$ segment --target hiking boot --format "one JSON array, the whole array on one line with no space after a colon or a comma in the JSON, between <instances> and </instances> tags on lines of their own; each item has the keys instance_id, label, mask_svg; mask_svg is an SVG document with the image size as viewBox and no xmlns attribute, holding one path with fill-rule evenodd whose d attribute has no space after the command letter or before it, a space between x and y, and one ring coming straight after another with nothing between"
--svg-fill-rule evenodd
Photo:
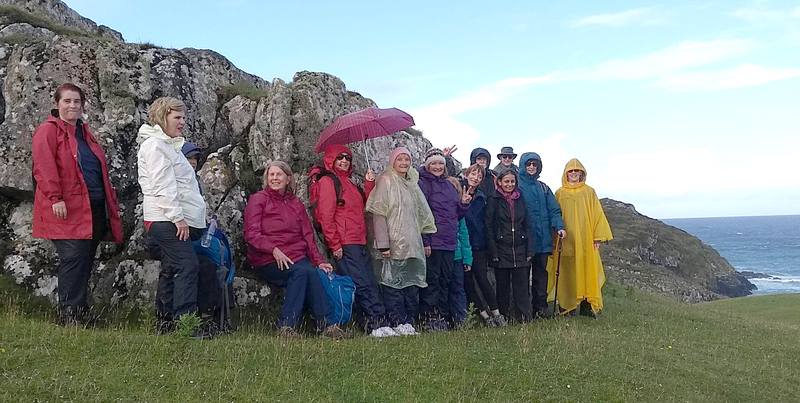
<instances>
[{"instance_id":1,"label":"hiking boot","mask_svg":"<svg viewBox=\"0 0 800 403\"><path fill-rule=\"evenodd\" d=\"M278 329L277 334L278 338L289 339L301 339L302 335L295 329L292 327L287 326L283 326Z\"/></svg>"},{"instance_id":2,"label":"hiking boot","mask_svg":"<svg viewBox=\"0 0 800 403\"><path fill-rule=\"evenodd\" d=\"M493 324L491 327L504 327L508 326L508 322L506 318L501 314L499 314L494 316L489 319Z\"/></svg>"},{"instance_id":3,"label":"hiking boot","mask_svg":"<svg viewBox=\"0 0 800 403\"><path fill-rule=\"evenodd\" d=\"M164 335L169 334L175 331L175 323L170 320L157 320L155 326L155 335Z\"/></svg>"},{"instance_id":4,"label":"hiking boot","mask_svg":"<svg viewBox=\"0 0 800 403\"><path fill-rule=\"evenodd\" d=\"M68 327L73 326L77 326L81 325L79 318L79 313L76 307L66 305L59 308L58 317L57 323L61 326Z\"/></svg>"},{"instance_id":5,"label":"hiking boot","mask_svg":"<svg viewBox=\"0 0 800 403\"><path fill-rule=\"evenodd\" d=\"M327 327L321 332L321 337L325 338L329 338L335 340L339 340L347 338L348 334L342 329L338 325L334 324Z\"/></svg>"},{"instance_id":6,"label":"hiking boot","mask_svg":"<svg viewBox=\"0 0 800 403\"><path fill-rule=\"evenodd\" d=\"M400 336L400 334L390 327L386 326L374 329L368 336L378 338Z\"/></svg>"},{"instance_id":7,"label":"hiking boot","mask_svg":"<svg viewBox=\"0 0 800 403\"><path fill-rule=\"evenodd\" d=\"M443 332L449 330L449 325L444 319L440 318L433 318L435 319L430 319L426 321L424 325L425 331L430 332Z\"/></svg>"},{"instance_id":8,"label":"hiking boot","mask_svg":"<svg viewBox=\"0 0 800 403\"><path fill-rule=\"evenodd\" d=\"M208 340L212 339L218 335L215 324L212 322L205 322L198 327L198 328L194 330L190 336L190 338L197 340Z\"/></svg>"},{"instance_id":9,"label":"hiking boot","mask_svg":"<svg viewBox=\"0 0 800 403\"><path fill-rule=\"evenodd\" d=\"M584 300L583 300L580 305L581 306L577 309L579 310L579 315L583 316L587 316L593 318L593 319L597 319L597 314L593 309L591 305L588 301Z\"/></svg>"},{"instance_id":10,"label":"hiking boot","mask_svg":"<svg viewBox=\"0 0 800 403\"><path fill-rule=\"evenodd\" d=\"M397 326L392 329L398 334L404 336L409 336L418 335L418 333L414 327L410 323L406 323Z\"/></svg>"}]
</instances>

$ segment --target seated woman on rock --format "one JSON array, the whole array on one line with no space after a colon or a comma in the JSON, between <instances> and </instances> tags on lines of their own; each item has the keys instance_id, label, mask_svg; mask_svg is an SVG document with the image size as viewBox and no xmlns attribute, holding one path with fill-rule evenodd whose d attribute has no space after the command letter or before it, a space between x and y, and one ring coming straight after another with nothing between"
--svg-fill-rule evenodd
<instances>
[{"instance_id":1,"label":"seated woman on rock","mask_svg":"<svg viewBox=\"0 0 800 403\"><path fill-rule=\"evenodd\" d=\"M334 268L324 260L315 242L312 225L303 203L294 195L293 173L288 164L282 161L274 161L266 165L263 180L263 190L251 195L244 210L244 237L247 244L247 257L250 263L266 282L279 287L285 287L285 298L277 323L279 336L289 338L302 337L297 329L305 306L310 305L316 324L316 329L324 337L339 339L346 335L337 324L328 325L325 318L329 311L328 300L315 267L330 273Z\"/></svg>"},{"instance_id":2,"label":"seated woman on rock","mask_svg":"<svg viewBox=\"0 0 800 403\"><path fill-rule=\"evenodd\" d=\"M557 275L557 255L549 257L548 266L548 300L553 301L557 289L557 301L563 315L574 312L579 308L580 314L594 317L604 308L601 289L605 281L605 276L599 252L600 243L613 239L609 224L594 189L586 184L586 170L579 160L573 158L566 164L562 178L562 187L556 191L555 197L560 206L566 231L569 235L563 239L560 267Z\"/></svg>"},{"instance_id":3,"label":"seated woman on rock","mask_svg":"<svg viewBox=\"0 0 800 403\"><path fill-rule=\"evenodd\" d=\"M86 99L82 89L71 83L64 83L55 90L55 106L50 115L34 132L32 143L34 194L32 229L33 237L52 240L59 258L57 295L58 293L59 323L63 325L74 325L85 321L89 280L99 242L110 237L114 242L121 243L123 238L116 194L110 182L107 165L103 149L91 133L87 124L81 120Z\"/></svg>"}]
</instances>

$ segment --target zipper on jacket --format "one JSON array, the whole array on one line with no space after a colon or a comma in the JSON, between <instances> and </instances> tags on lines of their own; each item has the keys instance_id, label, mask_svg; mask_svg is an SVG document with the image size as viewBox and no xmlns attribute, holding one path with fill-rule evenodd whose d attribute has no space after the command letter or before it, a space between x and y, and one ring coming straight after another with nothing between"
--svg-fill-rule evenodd
<instances>
[{"instance_id":1,"label":"zipper on jacket","mask_svg":"<svg viewBox=\"0 0 800 403\"><path fill-rule=\"evenodd\" d=\"M515 243L515 234L514 217L511 217L512 245L512 257L514 265L514 267L518 267L516 266L517 260L516 262Z\"/></svg>"}]
</instances>

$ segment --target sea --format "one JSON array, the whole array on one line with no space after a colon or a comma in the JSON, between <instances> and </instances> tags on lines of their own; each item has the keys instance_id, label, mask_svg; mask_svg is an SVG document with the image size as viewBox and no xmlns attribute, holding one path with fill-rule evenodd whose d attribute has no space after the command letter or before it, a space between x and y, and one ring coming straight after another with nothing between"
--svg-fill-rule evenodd
<instances>
[{"instance_id":1,"label":"sea","mask_svg":"<svg viewBox=\"0 0 800 403\"><path fill-rule=\"evenodd\" d=\"M685 231L697 237L716 250L738 271L748 271L764 274L756 278L748 279L758 288L753 294L800 293L800 214L786 216L765 216L667 219L662 221Z\"/></svg>"}]
</instances>

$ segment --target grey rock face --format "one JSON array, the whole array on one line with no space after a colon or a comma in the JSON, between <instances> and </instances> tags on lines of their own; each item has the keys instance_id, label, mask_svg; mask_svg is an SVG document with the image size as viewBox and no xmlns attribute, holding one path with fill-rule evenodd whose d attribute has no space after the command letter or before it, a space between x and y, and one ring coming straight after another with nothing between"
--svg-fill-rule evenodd
<instances>
[{"instance_id":1,"label":"grey rock face","mask_svg":"<svg viewBox=\"0 0 800 403\"><path fill-rule=\"evenodd\" d=\"M33 132L54 106L53 91L62 82L73 82L86 90L86 119L106 153L112 181L119 195L126 244L101 246L91 282L95 302L127 307L152 307L159 262L150 260L146 252L136 165L136 132L145 121L149 103L161 96L179 97L187 105L187 138L204 148L205 160L200 173L208 203L216 212L221 226L230 234L240 275L236 280L236 299L240 304L265 302L269 292L246 267L242 234L242 212L249 194L260 189L264 163L278 158L289 162L297 174L299 196L305 196L304 173L319 158L312 150L320 131L340 115L374 105L372 101L350 91L340 79L324 73L299 72L289 84L278 79L270 82L242 71L216 52L196 49L166 49L123 42L119 34L78 15L59 0L0 0L0 6L12 11L0 18L0 79L2 83L0 141L0 233L8 234L0 239L1 270L36 293L55 300L56 257L51 242L30 237L32 188L30 147ZM393 137L366 142L375 168L382 168L381 162L396 144L407 144L418 157L430 144L417 132L403 132ZM358 145L355 164L362 171L367 164Z\"/></svg>"}]
</instances>

